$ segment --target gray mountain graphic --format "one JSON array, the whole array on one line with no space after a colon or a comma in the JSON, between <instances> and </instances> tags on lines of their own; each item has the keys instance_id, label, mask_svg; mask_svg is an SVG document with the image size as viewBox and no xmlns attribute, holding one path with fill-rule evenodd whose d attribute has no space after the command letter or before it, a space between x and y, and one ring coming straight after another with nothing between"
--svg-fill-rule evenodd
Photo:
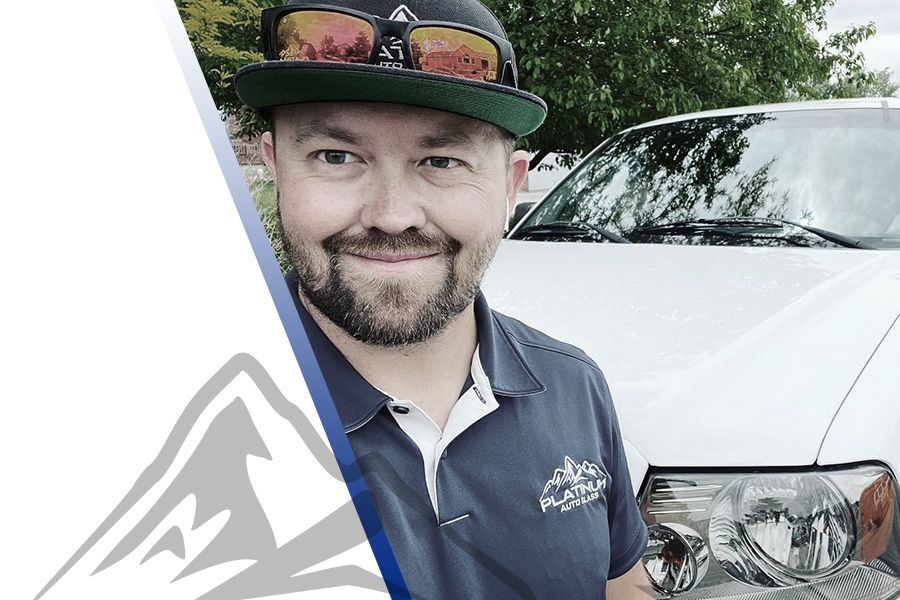
<instances>
[{"instance_id":1,"label":"gray mountain graphic","mask_svg":"<svg viewBox=\"0 0 900 600\"><path fill-rule=\"evenodd\" d=\"M329 446L321 439L305 414L282 394L261 364L248 354L239 354L227 362L197 393L179 419L159 454L115 509L37 595L38 600L47 592L127 515L140 517L135 525L119 540L104 540L116 545L97 565L86 565L96 575L115 566L152 540L151 549L138 559L141 566L153 557L167 552L185 562L173 582L212 566L249 559L252 564L201 596L202 600L240 600L310 590L347 586L384 591L388 585L378 576L354 565L331 567L296 575L367 541L352 501L346 502L328 516L279 547L270 522L252 485L247 466L248 457L273 460L266 440L277 433L260 431L243 399L237 397L215 410L210 405L237 376L247 374L265 398L263 410L273 411L280 419L287 420L307 451L332 478L344 482ZM227 523L192 560L187 560L185 538L215 516L227 514ZM195 513L190 529L173 525L154 541L151 536L169 521L174 509L191 496L195 499ZM166 476L175 476L144 515L131 515L131 511ZM176 474L173 470L176 457L190 454ZM203 432L194 448L186 447L187 438Z\"/></svg>"}]
</instances>

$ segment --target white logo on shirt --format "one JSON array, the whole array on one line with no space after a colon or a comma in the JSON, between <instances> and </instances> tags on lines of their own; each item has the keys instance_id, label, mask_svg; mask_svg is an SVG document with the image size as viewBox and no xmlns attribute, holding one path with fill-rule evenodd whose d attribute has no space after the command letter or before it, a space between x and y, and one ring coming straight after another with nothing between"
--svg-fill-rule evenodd
<instances>
[{"instance_id":1,"label":"white logo on shirt","mask_svg":"<svg viewBox=\"0 0 900 600\"><path fill-rule=\"evenodd\" d=\"M598 499L601 492L605 494L608 480L608 476L597 465L586 460L579 464L566 455L563 467L555 470L553 475L546 484L540 499L540 505L543 513L552 508L558 509L562 513Z\"/></svg>"}]
</instances>

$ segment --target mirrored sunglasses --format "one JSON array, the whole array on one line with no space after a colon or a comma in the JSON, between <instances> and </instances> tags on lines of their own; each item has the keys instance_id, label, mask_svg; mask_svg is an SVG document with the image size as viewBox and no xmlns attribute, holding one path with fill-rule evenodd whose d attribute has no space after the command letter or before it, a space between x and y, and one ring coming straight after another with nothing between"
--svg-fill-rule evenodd
<instances>
[{"instance_id":1,"label":"mirrored sunglasses","mask_svg":"<svg viewBox=\"0 0 900 600\"><path fill-rule=\"evenodd\" d=\"M352 10L319 5L277 7L263 11L263 33L264 53L267 60L334 62L398 66L425 72L517 87L512 48L508 41L483 31L458 24L430 21L405 22L388 20Z\"/></svg>"}]
</instances>

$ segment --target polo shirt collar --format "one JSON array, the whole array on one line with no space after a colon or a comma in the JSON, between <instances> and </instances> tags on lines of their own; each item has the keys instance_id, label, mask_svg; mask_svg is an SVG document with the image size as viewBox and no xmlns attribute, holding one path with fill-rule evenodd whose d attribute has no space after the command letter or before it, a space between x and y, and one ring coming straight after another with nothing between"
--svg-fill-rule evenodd
<instances>
[{"instance_id":1,"label":"polo shirt collar","mask_svg":"<svg viewBox=\"0 0 900 600\"><path fill-rule=\"evenodd\" d=\"M371 419L391 399L361 376L327 337L300 301L298 294L298 276L294 270L285 278L313 351L316 357L346 433L359 428ZM474 303L480 361L495 397L501 396L511 398L534 395L547 390L525 360L518 341L500 324L488 305L483 293L479 290Z\"/></svg>"}]
</instances>

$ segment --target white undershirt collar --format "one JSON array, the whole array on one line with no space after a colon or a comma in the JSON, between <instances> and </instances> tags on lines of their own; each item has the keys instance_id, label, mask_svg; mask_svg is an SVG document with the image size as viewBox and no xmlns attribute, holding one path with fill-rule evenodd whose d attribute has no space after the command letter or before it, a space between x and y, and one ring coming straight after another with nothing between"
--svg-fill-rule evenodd
<instances>
[{"instance_id":1,"label":"white undershirt collar","mask_svg":"<svg viewBox=\"0 0 900 600\"><path fill-rule=\"evenodd\" d=\"M436 517L440 523L437 498L436 479L440 461L450 443L476 422L497 409L499 405L492 392L491 386L480 362L479 351L476 346L471 365L471 374L474 385L464 392L453 406L443 432L431 418L412 401L396 399L387 394L390 399L387 404L389 411L405 434L414 442L420 451L423 459L423 470L427 489ZM394 409L401 407L400 412Z\"/></svg>"}]
</instances>

